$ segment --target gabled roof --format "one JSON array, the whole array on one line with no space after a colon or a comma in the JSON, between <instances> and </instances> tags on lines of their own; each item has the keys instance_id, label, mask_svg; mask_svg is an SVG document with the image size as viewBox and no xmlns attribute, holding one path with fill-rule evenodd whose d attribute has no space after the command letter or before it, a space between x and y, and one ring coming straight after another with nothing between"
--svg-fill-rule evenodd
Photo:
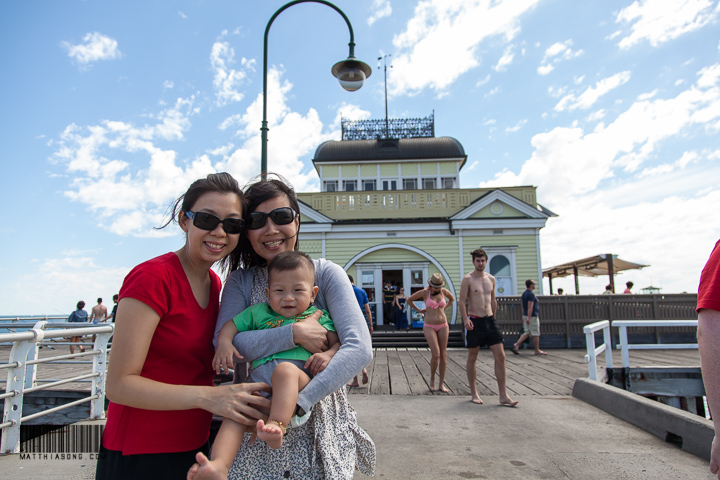
<instances>
[{"instance_id":1,"label":"gabled roof","mask_svg":"<svg viewBox=\"0 0 720 480\"><path fill-rule=\"evenodd\" d=\"M415 137L413 138L365 140L328 141L321 144L316 150L313 162L373 161L384 160L394 161L400 160L462 158L464 164L467 158L463 148L459 141L450 137Z\"/></svg>"},{"instance_id":2,"label":"gabled roof","mask_svg":"<svg viewBox=\"0 0 720 480\"><path fill-rule=\"evenodd\" d=\"M540 209L534 207L499 189L494 190L479 198L459 212L451 217L451 220L463 220L470 219L475 213L497 201L499 201L508 205L530 218L541 219L545 219L557 215L543 207Z\"/></svg>"}]
</instances>

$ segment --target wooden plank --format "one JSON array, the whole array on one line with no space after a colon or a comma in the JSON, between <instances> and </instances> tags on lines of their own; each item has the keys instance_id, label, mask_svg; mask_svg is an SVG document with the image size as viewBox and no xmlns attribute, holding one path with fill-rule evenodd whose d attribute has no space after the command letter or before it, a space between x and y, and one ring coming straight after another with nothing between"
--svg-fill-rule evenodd
<instances>
[{"instance_id":1,"label":"wooden plank","mask_svg":"<svg viewBox=\"0 0 720 480\"><path fill-rule=\"evenodd\" d=\"M397 349L388 350L388 367L390 386L390 394L397 395L410 395L410 390Z\"/></svg>"},{"instance_id":2,"label":"wooden plank","mask_svg":"<svg viewBox=\"0 0 720 480\"><path fill-rule=\"evenodd\" d=\"M410 353L407 349L399 352L399 357L403 365L404 372L407 379L410 392L411 395L421 395L426 394L428 390L428 386L419 370Z\"/></svg>"},{"instance_id":3,"label":"wooden plank","mask_svg":"<svg viewBox=\"0 0 720 480\"><path fill-rule=\"evenodd\" d=\"M373 380L371 383L369 390L370 394L382 394L386 395L390 394L389 376L387 354L387 349L378 349L376 352L373 373Z\"/></svg>"}]
</instances>

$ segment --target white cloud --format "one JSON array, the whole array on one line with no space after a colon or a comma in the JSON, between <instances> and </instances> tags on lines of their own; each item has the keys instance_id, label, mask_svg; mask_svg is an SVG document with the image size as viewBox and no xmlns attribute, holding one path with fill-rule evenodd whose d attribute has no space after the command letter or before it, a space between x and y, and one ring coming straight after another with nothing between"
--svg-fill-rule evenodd
<instances>
[{"instance_id":1,"label":"white cloud","mask_svg":"<svg viewBox=\"0 0 720 480\"><path fill-rule=\"evenodd\" d=\"M580 109L588 109L601 97L613 89L628 82L631 75L628 70L600 80L593 86L588 87L582 94L578 95L571 93L561 99L554 108L556 111L560 111Z\"/></svg>"},{"instance_id":2,"label":"white cloud","mask_svg":"<svg viewBox=\"0 0 720 480\"><path fill-rule=\"evenodd\" d=\"M520 130L527 122L529 120L525 119L522 119L514 126L506 128L505 132L516 132Z\"/></svg>"},{"instance_id":3,"label":"white cloud","mask_svg":"<svg viewBox=\"0 0 720 480\"><path fill-rule=\"evenodd\" d=\"M701 69L697 84L682 92L674 98L637 101L608 125L587 133L578 127L556 127L548 132L537 134L530 141L535 150L517 174L506 170L497 174L494 180L481 184L481 186L499 186L532 184L539 185L539 196L550 209L565 207L572 197L585 195L596 190L603 180L614 177L617 169L632 173L654 153L659 142L670 137L680 135L693 125L702 127L709 122L717 122L720 117L720 64Z\"/></svg>"},{"instance_id":4,"label":"white cloud","mask_svg":"<svg viewBox=\"0 0 720 480\"><path fill-rule=\"evenodd\" d=\"M163 82L163 88L166 89L173 89L174 87L174 82L170 81L171 80L167 80Z\"/></svg>"},{"instance_id":5,"label":"white cloud","mask_svg":"<svg viewBox=\"0 0 720 480\"><path fill-rule=\"evenodd\" d=\"M180 11L178 11L178 15L183 19L187 19L188 17L184 12Z\"/></svg>"},{"instance_id":6,"label":"white cloud","mask_svg":"<svg viewBox=\"0 0 720 480\"><path fill-rule=\"evenodd\" d=\"M488 74L482 79L478 80L478 81L475 86L478 87L483 85L489 82L490 78L490 74Z\"/></svg>"},{"instance_id":7,"label":"white cloud","mask_svg":"<svg viewBox=\"0 0 720 480\"><path fill-rule=\"evenodd\" d=\"M641 0L634 2L620 11L615 19L617 23L625 22L630 23L631 32L622 38L618 44L621 49L626 49L646 39L653 47L705 26L716 18L718 11L712 8L713 0Z\"/></svg>"},{"instance_id":8,"label":"white cloud","mask_svg":"<svg viewBox=\"0 0 720 480\"><path fill-rule=\"evenodd\" d=\"M121 54L116 40L97 32L92 32L86 34L83 38L83 43L75 45L65 42L60 43L67 52L69 57L73 59L80 64L81 68L89 68L90 64L102 60L110 60L120 58Z\"/></svg>"},{"instance_id":9,"label":"white cloud","mask_svg":"<svg viewBox=\"0 0 720 480\"><path fill-rule=\"evenodd\" d=\"M373 0L373 3L371 7L372 12L371 16L367 20L368 25L371 26L378 20L385 17L392 15L392 8L389 0Z\"/></svg>"},{"instance_id":10,"label":"white cloud","mask_svg":"<svg viewBox=\"0 0 720 480\"><path fill-rule=\"evenodd\" d=\"M580 56L585 52L581 49L574 52L570 47L574 44L570 38L564 42L558 42L550 46L546 51L540 65L537 70L540 75L547 75L554 69L557 64L564 60L568 60Z\"/></svg>"},{"instance_id":11,"label":"white cloud","mask_svg":"<svg viewBox=\"0 0 720 480\"><path fill-rule=\"evenodd\" d=\"M481 42L496 35L509 43L519 33L519 18L537 4L539 0L520 0L488 2L473 1L469 2L438 0L423 0L416 5L413 18L408 22L404 31L394 37L393 43L398 52L393 63L394 73L389 82L389 93L414 95L428 87L441 93L462 74L479 65L478 47Z\"/></svg>"},{"instance_id":12,"label":"white cloud","mask_svg":"<svg viewBox=\"0 0 720 480\"><path fill-rule=\"evenodd\" d=\"M210 58L211 66L214 71L213 85L216 93L216 102L218 106L224 106L228 104L242 100L245 96L238 89L244 82L247 78L247 71L254 71L255 59L249 60L243 57L240 62L241 64L241 70L236 70L230 67L235 63L235 52L228 42L222 42L218 41L213 44L211 51Z\"/></svg>"},{"instance_id":13,"label":"white cloud","mask_svg":"<svg viewBox=\"0 0 720 480\"><path fill-rule=\"evenodd\" d=\"M656 96L658 92L658 89L653 90L653 91L645 93L638 95L637 99L640 101L647 100L652 98Z\"/></svg>"},{"instance_id":14,"label":"white cloud","mask_svg":"<svg viewBox=\"0 0 720 480\"><path fill-rule=\"evenodd\" d=\"M507 66L511 64L513 60L514 56L513 49L513 45L509 45L505 50L502 56L497 63L493 68L496 71L505 71Z\"/></svg>"}]
</instances>

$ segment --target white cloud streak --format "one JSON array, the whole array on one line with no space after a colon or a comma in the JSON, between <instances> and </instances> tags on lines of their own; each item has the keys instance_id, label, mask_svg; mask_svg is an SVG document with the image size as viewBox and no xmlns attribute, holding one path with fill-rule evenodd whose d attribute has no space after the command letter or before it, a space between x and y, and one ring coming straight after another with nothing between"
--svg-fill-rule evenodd
<instances>
[{"instance_id":1,"label":"white cloud streak","mask_svg":"<svg viewBox=\"0 0 720 480\"><path fill-rule=\"evenodd\" d=\"M232 103L241 101L245 95L238 90L247 79L248 71L254 71L255 59L249 60L243 57L240 61L241 69L237 71L231 66L236 63L234 49L230 46L228 42L215 42L212 47L210 57L211 66L214 72L213 84L216 95L216 104L221 107Z\"/></svg>"},{"instance_id":2,"label":"white cloud streak","mask_svg":"<svg viewBox=\"0 0 720 480\"><path fill-rule=\"evenodd\" d=\"M69 57L79 64L84 69L89 68L92 63L102 60L111 60L120 58L122 54L118 48L118 43L116 40L97 32L89 32L83 38L83 43L74 45L68 42L62 42L61 45L66 51Z\"/></svg>"},{"instance_id":3,"label":"white cloud streak","mask_svg":"<svg viewBox=\"0 0 720 480\"><path fill-rule=\"evenodd\" d=\"M554 110L559 111L582 109L588 109L598 101L598 99L612 90L626 83L630 80L631 75L628 70L600 80L593 86L589 87L582 93L578 95L571 93L565 96L555 105Z\"/></svg>"},{"instance_id":4,"label":"white cloud streak","mask_svg":"<svg viewBox=\"0 0 720 480\"><path fill-rule=\"evenodd\" d=\"M390 16L392 13L392 8L389 0L373 0L373 3L371 7L372 13L370 17L367 20L368 25L371 26L377 21L382 18Z\"/></svg>"},{"instance_id":5,"label":"white cloud streak","mask_svg":"<svg viewBox=\"0 0 720 480\"><path fill-rule=\"evenodd\" d=\"M630 23L630 33L621 39L618 44L621 49L628 49L646 39L653 47L701 28L717 18L718 10L712 8L713 0L642 0L633 2L630 6L623 8L616 17L616 23Z\"/></svg>"},{"instance_id":6,"label":"white cloud streak","mask_svg":"<svg viewBox=\"0 0 720 480\"><path fill-rule=\"evenodd\" d=\"M408 22L404 31L394 37L393 43L398 52L393 63L393 75L389 80L389 90L392 95L403 94L414 95L426 88L434 89L440 94L462 74L478 66L481 62L477 50L481 42L492 37L500 37L509 44L519 31L519 18L537 4L538 0L489 1L485 0L462 1L458 0L422 0L416 6L413 18Z\"/></svg>"}]
</instances>

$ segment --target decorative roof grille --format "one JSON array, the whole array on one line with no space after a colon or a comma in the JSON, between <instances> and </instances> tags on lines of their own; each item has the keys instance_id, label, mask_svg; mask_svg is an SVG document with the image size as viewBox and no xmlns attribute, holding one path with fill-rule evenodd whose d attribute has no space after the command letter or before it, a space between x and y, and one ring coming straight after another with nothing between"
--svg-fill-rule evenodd
<instances>
[{"instance_id":1,"label":"decorative roof grille","mask_svg":"<svg viewBox=\"0 0 720 480\"><path fill-rule=\"evenodd\" d=\"M401 138L434 137L434 112L430 116L423 118L395 119L374 119L354 121L350 120L341 120L342 136L342 140L370 140L390 138L397 139Z\"/></svg>"}]
</instances>

